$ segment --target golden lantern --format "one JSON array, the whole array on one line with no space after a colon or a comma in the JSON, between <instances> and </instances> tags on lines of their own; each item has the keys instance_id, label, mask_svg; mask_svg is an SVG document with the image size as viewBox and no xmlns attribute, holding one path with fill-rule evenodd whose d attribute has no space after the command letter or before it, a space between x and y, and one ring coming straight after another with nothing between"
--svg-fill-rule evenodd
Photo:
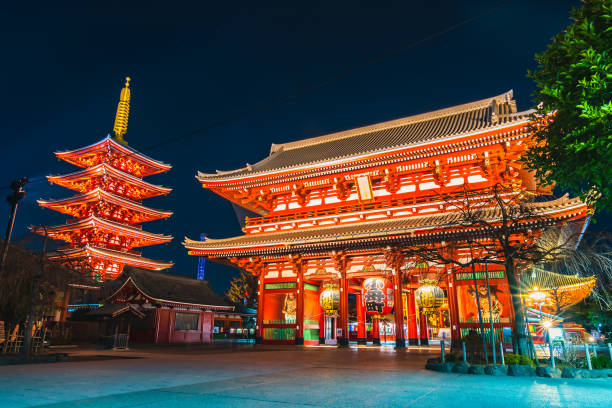
<instances>
[{"instance_id":1,"label":"golden lantern","mask_svg":"<svg viewBox=\"0 0 612 408\"><path fill-rule=\"evenodd\" d=\"M338 288L338 284L329 283L322 286L326 289L320 294L320 305L323 310L325 316L338 316L339 312L340 302L340 293Z\"/></svg>"},{"instance_id":2,"label":"golden lantern","mask_svg":"<svg viewBox=\"0 0 612 408\"><path fill-rule=\"evenodd\" d=\"M445 297L442 289L437 285L437 281L428 279L424 279L419 282L421 285L417 290L415 294L416 302L422 313L426 315L435 314L442 305Z\"/></svg>"}]
</instances>

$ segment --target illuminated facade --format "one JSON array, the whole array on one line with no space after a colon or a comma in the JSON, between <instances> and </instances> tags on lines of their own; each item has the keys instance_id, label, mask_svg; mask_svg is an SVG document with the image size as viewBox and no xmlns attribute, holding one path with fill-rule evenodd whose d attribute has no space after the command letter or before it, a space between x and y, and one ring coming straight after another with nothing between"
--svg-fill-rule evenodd
<instances>
[{"instance_id":1,"label":"illuminated facade","mask_svg":"<svg viewBox=\"0 0 612 408\"><path fill-rule=\"evenodd\" d=\"M196 175L202 186L235 203L261 215L246 220L244 235L224 239L184 240L189 254L247 269L258 277L258 340L267 343L319 344L328 343L348 344L350 339L362 344L371 339L375 345L390 339L400 348L407 344L427 344L430 339L456 340L479 326L478 304L489 329L491 320L495 336L502 341L505 333L514 326L514 313L503 265L490 265L485 275L485 265L478 265L475 277L471 269L451 269L446 265L429 264L410 255L409 247L439 245L448 242L459 242L450 255L458 259L470 256L471 247L464 238L487 239L475 228L460 229L451 221L458 219L456 206L440 197L461 193L466 188L488 194L495 185L511 186L518 198L527 190L534 196L548 193L536 185L533 175L522 168L520 157L532 142L529 130L530 112L518 112L511 91L498 96L437 111L323 136L272 146L268 157L257 163L238 170ZM548 226L574 222L580 228L587 216L588 207L578 200L565 197L529 203L542 219L527 220L514 231L516 239L531 239ZM492 208L486 221L496 224L501 215ZM336 289L339 295L337 308L332 303ZM437 282L437 288L431 286L431 278Z\"/></svg>"},{"instance_id":2,"label":"illuminated facade","mask_svg":"<svg viewBox=\"0 0 612 408\"><path fill-rule=\"evenodd\" d=\"M172 166L150 158L127 146L123 137L127 130L130 95L129 77L122 91L115 123L115 139L109 136L98 142L84 148L56 153L57 157L82 169L68 174L48 177L49 182L77 191L76 196L55 200L38 200L39 205L74 217L65 224L47 227L46 232L50 238L62 240L69 244L51 257L78 269L91 270L95 278L102 280L116 278L126 265L155 270L170 268L173 263L152 260L143 257L134 248L169 242L173 237L144 231L139 223L170 217L172 212L149 208L142 205L142 199L168 194L171 189L146 182L143 177L168 171ZM31 227L36 233L45 234L45 229Z\"/></svg>"}]
</instances>

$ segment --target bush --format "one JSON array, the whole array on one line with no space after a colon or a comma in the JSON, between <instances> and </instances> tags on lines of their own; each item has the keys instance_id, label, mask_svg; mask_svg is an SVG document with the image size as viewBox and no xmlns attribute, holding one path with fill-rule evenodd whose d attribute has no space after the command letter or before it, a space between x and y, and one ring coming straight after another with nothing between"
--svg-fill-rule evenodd
<instances>
[{"instance_id":1,"label":"bush","mask_svg":"<svg viewBox=\"0 0 612 408\"><path fill-rule=\"evenodd\" d=\"M600 355L596 357L595 358L592 354L591 356L591 360L592 368L595 369L603 369L612 368L612 361L609 356L604 355Z\"/></svg>"},{"instance_id":2,"label":"bush","mask_svg":"<svg viewBox=\"0 0 612 408\"><path fill-rule=\"evenodd\" d=\"M457 362L462 361L462 358L457 355L459 354L450 353L445 355L445 361L448 362Z\"/></svg>"},{"instance_id":3,"label":"bush","mask_svg":"<svg viewBox=\"0 0 612 408\"><path fill-rule=\"evenodd\" d=\"M516 364L529 365L533 367L533 368L537 367L533 360L525 356L516 354L509 353L504 355L506 365Z\"/></svg>"},{"instance_id":4,"label":"bush","mask_svg":"<svg viewBox=\"0 0 612 408\"><path fill-rule=\"evenodd\" d=\"M484 355L483 348L482 339L481 335L472 330L460 340L465 343L466 348L466 352L468 360L473 362L484 361Z\"/></svg>"}]
</instances>

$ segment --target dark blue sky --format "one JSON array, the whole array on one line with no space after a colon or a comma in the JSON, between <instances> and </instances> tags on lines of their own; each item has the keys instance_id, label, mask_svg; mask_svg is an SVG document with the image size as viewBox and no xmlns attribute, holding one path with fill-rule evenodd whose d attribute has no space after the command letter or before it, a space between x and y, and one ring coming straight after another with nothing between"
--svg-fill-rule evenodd
<instances>
[{"instance_id":1,"label":"dark blue sky","mask_svg":"<svg viewBox=\"0 0 612 408\"><path fill-rule=\"evenodd\" d=\"M3 55L1 71L2 152L0 186L7 186L14 177L27 176L36 181L48 174L71 172L74 168L55 159L53 151L86 146L106 136L112 129L118 96L126 75L132 76L132 101L127 140L133 147L174 166L167 174L150 177L149 181L175 188L169 196L145 201L148 206L176 211L172 219L145 224L147 230L174 235L172 243L144 249L144 256L176 262L172 272L195 275L197 260L188 256L180 243L185 235L196 239L202 231L213 237L225 237L242 233L230 204L199 186L194 177L197 170L234 169L267 156L271 142L286 142L406 116L491 96L513 88L520 109L529 109L534 85L526 76L527 69L534 67L534 53L544 50L551 37L570 23L569 12L577 1L509 1L488 14L453 31L287 101L153 151L146 149L168 138L179 136L321 81L438 32L492 8L494 1L431 1L400 2L304 2L303 6L257 2L149 2L137 5L132 2L76 2L72 4L47 2L5 5L0 26ZM28 224L63 223L66 217L37 207L36 198L62 198L72 192L41 180L28 185L28 195L20 208L14 231L15 240L23 239ZM209 263L206 275L217 291L224 291L233 269ZM8 215L8 205L0 209Z\"/></svg>"}]
</instances>

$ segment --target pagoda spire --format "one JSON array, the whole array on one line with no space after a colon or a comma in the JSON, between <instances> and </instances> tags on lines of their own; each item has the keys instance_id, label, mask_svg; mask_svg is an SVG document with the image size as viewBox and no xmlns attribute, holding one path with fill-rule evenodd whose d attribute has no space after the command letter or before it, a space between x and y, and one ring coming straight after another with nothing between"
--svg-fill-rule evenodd
<instances>
[{"instance_id":1,"label":"pagoda spire","mask_svg":"<svg viewBox=\"0 0 612 408\"><path fill-rule=\"evenodd\" d=\"M129 88L130 77L126 77L126 81L125 86L121 91L120 96L120 100L118 104L114 126L113 130L115 135L115 139L120 143L127 144L127 141L122 137L126 134L127 130L129 114L129 108L131 92Z\"/></svg>"}]
</instances>

